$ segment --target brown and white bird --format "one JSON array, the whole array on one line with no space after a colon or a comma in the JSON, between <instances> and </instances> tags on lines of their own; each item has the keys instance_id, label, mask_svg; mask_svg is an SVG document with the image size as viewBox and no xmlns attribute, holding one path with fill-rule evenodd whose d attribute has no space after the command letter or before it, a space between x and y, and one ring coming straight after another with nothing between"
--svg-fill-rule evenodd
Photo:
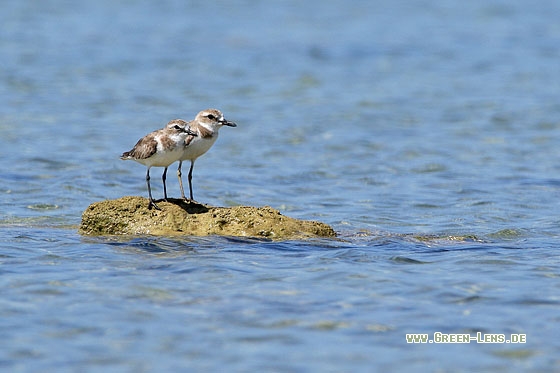
<instances>
[{"instance_id":1,"label":"brown and white bird","mask_svg":"<svg viewBox=\"0 0 560 373\"><path fill-rule=\"evenodd\" d=\"M139 140L131 150L122 154L121 160L133 160L147 166L146 180L149 196L149 208L153 207L160 210L154 201L151 192L149 171L151 167L165 167L162 177L164 192L164 200L167 200L166 183L166 175L168 166L181 158L186 144L185 141L188 137L194 137L198 136L196 132L190 130L187 122L180 119L172 120L163 128L150 133Z\"/></svg>"},{"instance_id":2,"label":"brown and white bird","mask_svg":"<svg viewBox=\"0 0 560 373\"><path fill-rule=\"evenodd\" d=\"M237 127L236 123L231 122L225 119L222 113L216 109L207 109L198 113L194 120L188 122L189 129L197 134L194 136L187 136L185 143L186 145L180 158L177 172L181 193L181 197L188 202L196 203L193 198L192 177L193 168L196 159L208 151L218 138L218 131L223 126ZM181 178L182 174L181 169L184 160L190 160L191 163L188 175L190 198L186 199Z\"/></svg>"}]
</instances>

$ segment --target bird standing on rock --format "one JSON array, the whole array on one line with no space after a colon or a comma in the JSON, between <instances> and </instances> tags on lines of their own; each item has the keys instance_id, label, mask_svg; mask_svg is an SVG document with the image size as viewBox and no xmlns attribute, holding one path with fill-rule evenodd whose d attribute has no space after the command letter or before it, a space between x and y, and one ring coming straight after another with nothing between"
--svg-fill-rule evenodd
<instances>
[{"instance_id":1,"label":"bird standing on rock","mask_svg":"<svg viewBox=\"0 0 560 373\"><path fill-rule=\"evenodd\" d=\"M193 136L188 136L185 141L185 147L182 155L179 159L179 164L177 172L181 193L181 197L189 203L196 203L193 198L192 177L193 168L196 159L208 151L215 142L218 137L218 131L223 126L235 127L238 125L225 119L221 111L214 109L207 109L198 113L194 120L187 123L188 127L196 134ZM189 200L185 197L182 180L182 175L181 168L184 160L190 160L191 163L188 175L189 189Z\"/></svg>"},{"instance_id":2,"label":"bird standing on rock","mask_svg":"<svg viewBox=\"0 0 560 373\"><path fill-rule=\"evenodd\" d=\"M162 177L164 192L164 200L167 201L166 182L166 175L168 166L180 159L183 154L185 147L187 138L193 138L198 136L196 132L192 131L185 120L176 119L171 121L163 128L152 132L140 139L131 150L122 154L121 160L133 160L147 166L146 180L149 196L149 208L154 207L155 209L160 210L153 199L150 184L150 177L149 172L151 167L165 167Z\"/></svg>"}]
</instances>

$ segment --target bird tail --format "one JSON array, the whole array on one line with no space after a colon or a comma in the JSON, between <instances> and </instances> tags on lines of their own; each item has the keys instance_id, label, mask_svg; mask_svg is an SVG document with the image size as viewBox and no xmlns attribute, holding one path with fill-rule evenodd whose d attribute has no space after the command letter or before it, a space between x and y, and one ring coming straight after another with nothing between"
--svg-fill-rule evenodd
<instances>
[{"instance_id":1,"label":"bird tail","mask_svg":"<svg viewBox=\"0 0 560 373\"><path fill-rule=\"evenodd\" d=\"M131 159L131 157L130 152L124 152L120 157L121 160L127 160Z\"/></svg>"}]
</instances>

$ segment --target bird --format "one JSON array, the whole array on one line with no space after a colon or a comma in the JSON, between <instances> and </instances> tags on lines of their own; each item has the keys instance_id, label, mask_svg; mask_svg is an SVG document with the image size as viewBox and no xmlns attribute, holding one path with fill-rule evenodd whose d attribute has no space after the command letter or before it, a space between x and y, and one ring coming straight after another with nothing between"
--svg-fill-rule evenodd
<instances>
[{"instance_id":1,"label":"bird","mask_svg":"<svg viewBox=\"0 0 560 373\"><path fill-rule=\"evenodd\" d=\"M196 159L206 153L212 146L218 137L218 131L222 126L237 127L236 123L226 120L222 112L216 109L206 109L198 113L193 121L188 122L189 127L197 136L187 136L185 143L186 145L180 158L177 173L181 192L181 196L187 203L197 203L194 199L193 195L192 180L193 167ZM188 199L185 197L182 180L182 174L181 170L183 161L190 160L190 167L188 175L189 190L190 194Z\"/></svg>"},{"instance_id":2,"label":"bird","mask_svg":"<svg viewBox=\"0 0 560 373\"><path fill-rule=\"evenodd\" d=\"M192 131L189 127L187 122L181 119L175 119L168 122L164 128L154 131L139 139L135 146L130 151L124 152L120 158L123 160L133 160L147 166L146 179L149 197L149 210L153 207L157 210L161 210L154 200L152 196L150 184L150 176L149 172L151 167L165 167L162 177L164 192L164 201L167 201L166 180L166 175L168 166L179 160L183 153L187 137L193 138L198 136L196 132Z\"/></svg>"}]
</instances>

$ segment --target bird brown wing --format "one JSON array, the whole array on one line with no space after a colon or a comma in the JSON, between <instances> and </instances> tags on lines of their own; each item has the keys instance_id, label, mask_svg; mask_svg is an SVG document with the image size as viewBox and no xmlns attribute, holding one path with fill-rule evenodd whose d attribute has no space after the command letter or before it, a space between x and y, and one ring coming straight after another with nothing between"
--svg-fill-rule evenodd
<instances>
[{"instance_id":1,"label":"bird brown wing","mask_svg":"<svg viewBox=\"0 0 560 373\"><path fill-rule=\"evenodd\" d=\"M134 147L130 151L123 153L122 158L142 159L146 159L150 157L156 153L157 149L157 142L154 136L147 136L139 140Z\"/></svg>"}]
</instances>

